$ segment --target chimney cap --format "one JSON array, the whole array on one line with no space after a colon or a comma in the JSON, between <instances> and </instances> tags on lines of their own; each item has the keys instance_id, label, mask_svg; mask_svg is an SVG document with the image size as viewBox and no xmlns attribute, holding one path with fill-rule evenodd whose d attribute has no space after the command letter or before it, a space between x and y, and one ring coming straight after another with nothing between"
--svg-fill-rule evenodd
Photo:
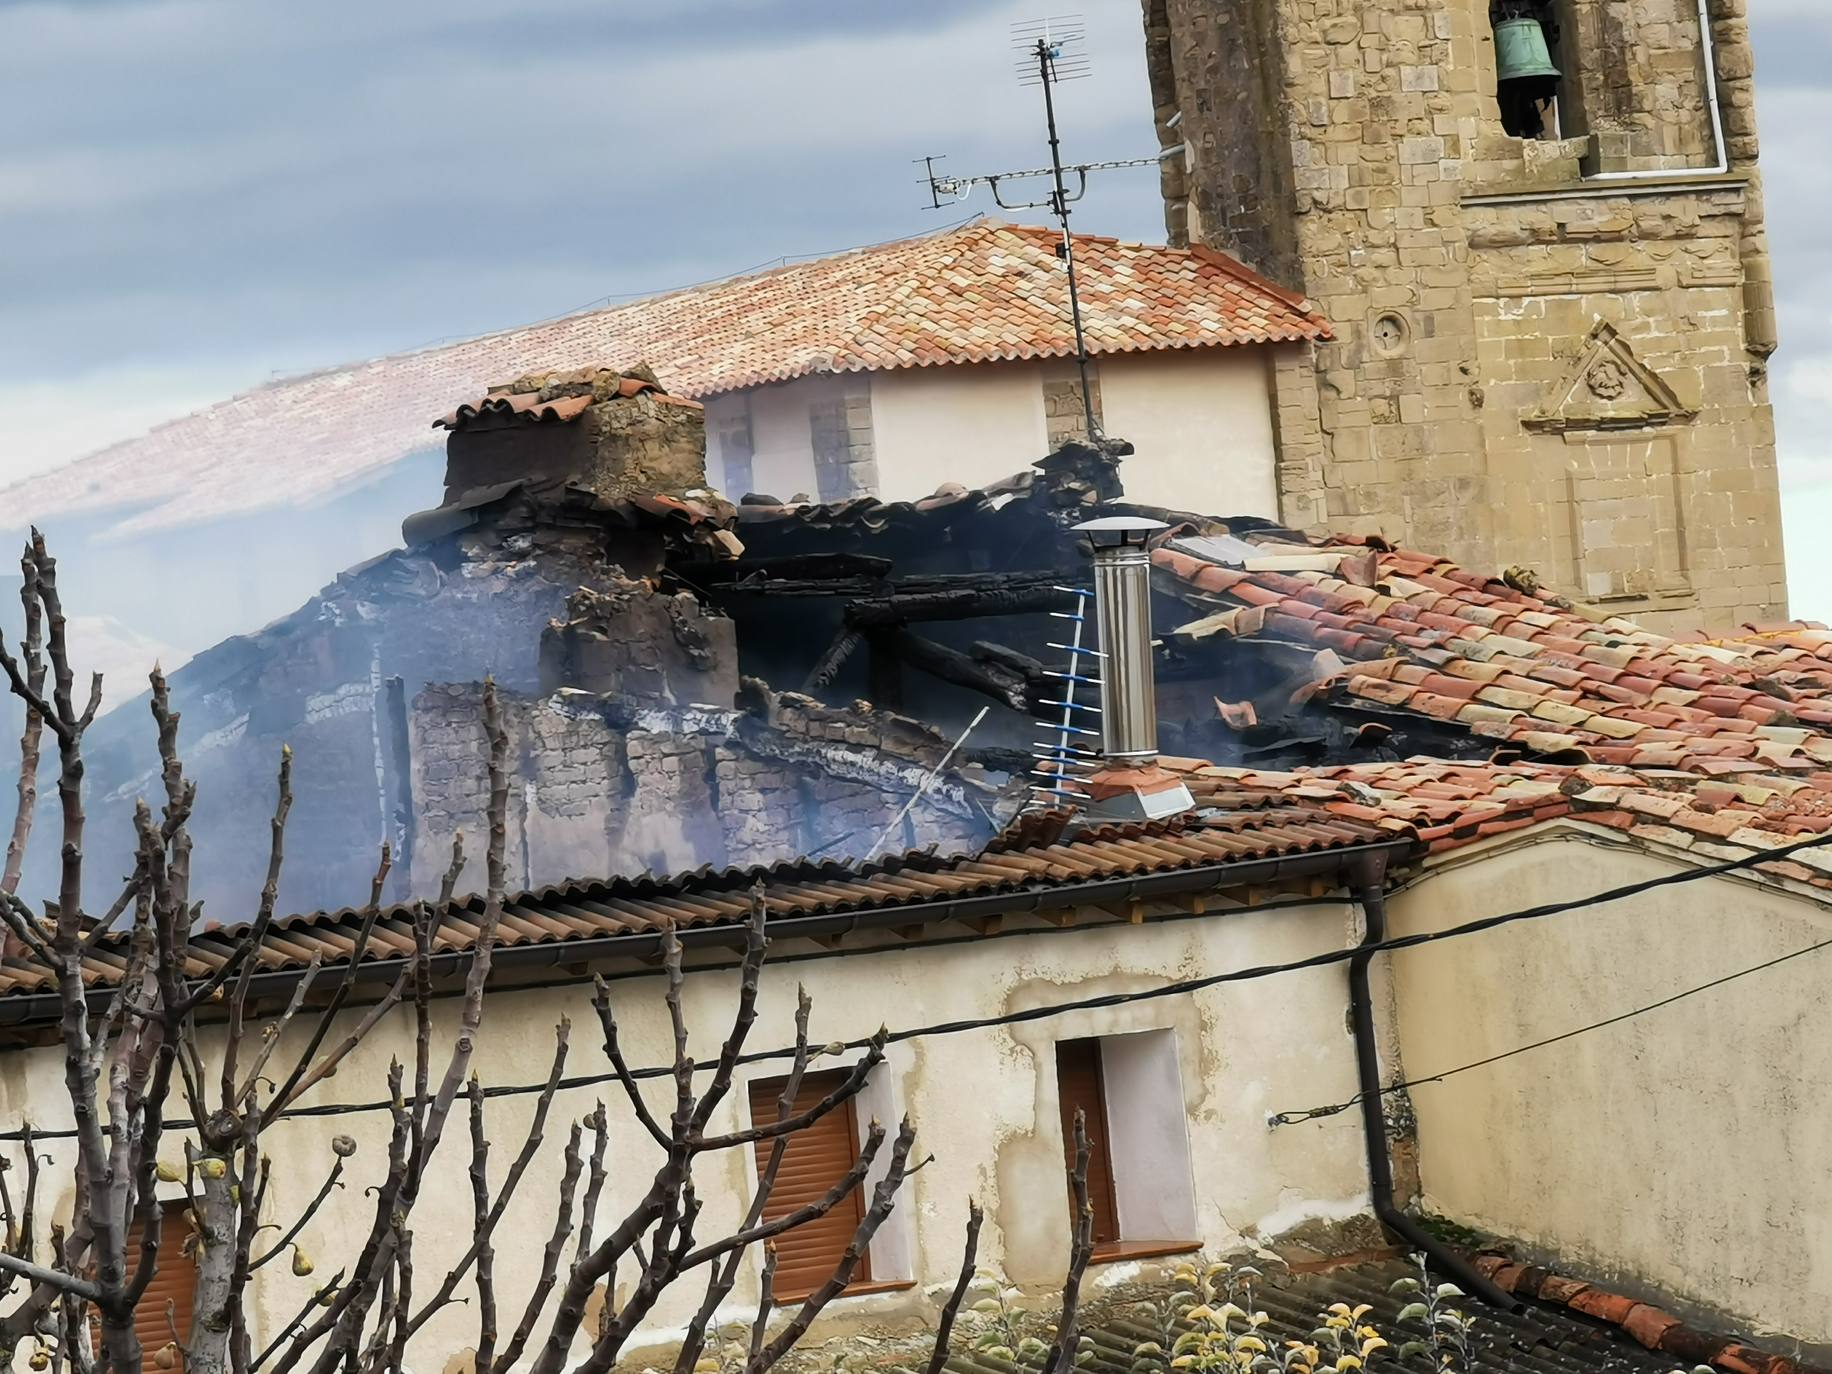
<instances>
[{"instance_id":1,"label":"chimney cap","mask_svg":"<svg viewBox=\"0 0 1832 1374\"><path fill-rule=\"evenodd\" d=\"M1072 527L1074 531L1088 534L1095 547L1120 547L1132 544L1144 545L1150 534L1170 528L1166 522L1140 516L1119 515L1090 520Z\"/></svg>"}]
</instances>

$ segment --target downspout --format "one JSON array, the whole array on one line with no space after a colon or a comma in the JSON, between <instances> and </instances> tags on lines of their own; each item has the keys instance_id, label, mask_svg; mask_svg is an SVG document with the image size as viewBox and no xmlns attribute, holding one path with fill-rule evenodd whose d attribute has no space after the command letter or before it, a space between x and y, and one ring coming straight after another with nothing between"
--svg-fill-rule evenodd
<instances>
[{"instance_id":1,"label":"downspout","mask_svg":"<svg viewBox=\"0 0 1832 1374\"><path fill-rule=\"evenodd\" d=\"M1708 107L1716 157L1714 164L1706 168L1650 169L1598 172L1586 177L1585 181L1632 180L1662 178L1671 178L1677 174L1696 173L1718 175L1729 171L1728 147L1724 131L1708 0L1697 0L1698 21L1700 26L1700 49Z\"/></svg>"},{"instance_id":2,"label":"downspout","mask_svg":"<svg viewBox=\"0 0 1832 1374\"><path fill-rule=\"evenodd\" d=\"M1476 1271L1464 1258L1426 1231L1395 1202L1369 972L1378 945L1386 938L1384 891L1379 877L1385 867L1381 856L1365 866L1356 893L1365 915L1365 930L1358 952L1348 965L1352 1024L1356 1052L1359 1100L1362 1114L1372 1208L1379 1222L1411 1248L1425 1254L1430 1268L1452 1280L1464 1291L1506 1311L1519 1311L1524 1305Z\"/></svg>"}]
</instances>

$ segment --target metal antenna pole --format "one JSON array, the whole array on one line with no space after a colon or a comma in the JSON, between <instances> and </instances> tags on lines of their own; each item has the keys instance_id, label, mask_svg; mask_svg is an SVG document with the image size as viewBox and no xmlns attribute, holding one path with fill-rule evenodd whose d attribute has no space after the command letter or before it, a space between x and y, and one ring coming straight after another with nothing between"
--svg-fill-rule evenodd
<instances>
[{"instance_id":1,"label":"metal antenna pole","mask_svg":"<svg viewBox=\"0 0 1832 1374\"><path fill-rule=\"evenodd\" d=\"M1054 189L1050 198L1052 211L1057 216L1061 231L1060 255L1065 264L1079 378L1087 436L1091 445L1099 442L1099 432L1094 415L1085 336L1079 303L1077 277L1069 222L1070 210L1060 153L1060 143L1053 105L1053 64L1055 49L1046 36L1037 40L1034 48L1045 105Z\"/></svg>"}]
</instances>

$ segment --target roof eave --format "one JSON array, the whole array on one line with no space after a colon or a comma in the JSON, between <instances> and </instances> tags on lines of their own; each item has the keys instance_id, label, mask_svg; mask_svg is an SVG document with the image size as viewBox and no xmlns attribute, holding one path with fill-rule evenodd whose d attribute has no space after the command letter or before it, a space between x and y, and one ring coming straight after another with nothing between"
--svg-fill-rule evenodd
<instances>
[{"instance_id":1,"label":"roof eave","mask_svg":"<svg viewBox=\"0 0 1832 1374\"><path fill-rule=\"evenodd\" d=\"M1121 901L1327 875L1340 878L1378 854L1393 862L1416 852L1416 840L1407 836L1392 840L1074 884L1055 884L924 902L902 903L770 920L767 928L772 941L796 938L842 939L855 933ZM644 931L581 939L495 946L491 956L494 968L535 968L591 963L620 958L654 963L661 957L662 932ZM52 992L0 998L0 1028L54 1023L62 1014L60 997ZM684 949L736 947L743 943L742 925L727 923L679 927L676 934ZM307 970L302 967L253 975L249 992L256 997L287 996ZM411 960L399 957L366 962L356 967L355 982L393 981ZM435 954L430 962L434 978L457 976L468 969L474 952L468 949ZM114 986L95 985L88 990L89 1007L99 1012L111 1002Z\"/></svg>"}]
</instances>

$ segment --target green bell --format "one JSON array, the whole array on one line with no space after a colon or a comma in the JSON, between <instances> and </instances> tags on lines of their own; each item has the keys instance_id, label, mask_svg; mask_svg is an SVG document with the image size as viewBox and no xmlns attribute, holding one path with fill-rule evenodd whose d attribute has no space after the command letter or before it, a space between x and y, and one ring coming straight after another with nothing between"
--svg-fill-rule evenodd
<instances>
[{"instance_id":1,"label":"green bell","mask_svg":"<svg viewBox=\"0 0 1832 1374\"><path fill-rule=\"evenodd\" d=\"M1562 74L1552 63L1544 30L1539 21L1530 17L1519 17L1501 21L1494 26L1498 79L1502 82L1534 78L1557 78Z\"/></svg>"}]
</instances>

